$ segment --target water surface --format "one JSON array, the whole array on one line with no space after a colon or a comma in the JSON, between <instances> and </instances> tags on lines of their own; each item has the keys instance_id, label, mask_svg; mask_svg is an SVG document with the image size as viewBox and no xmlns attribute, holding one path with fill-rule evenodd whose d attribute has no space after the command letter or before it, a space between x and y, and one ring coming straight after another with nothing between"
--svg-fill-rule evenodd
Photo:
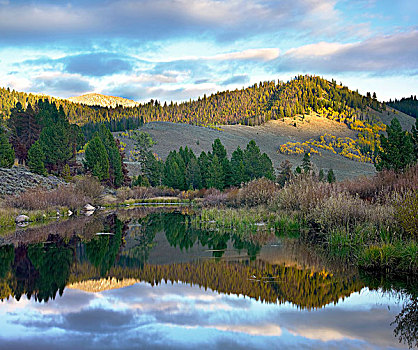
<instances>
[{"instance_id":1,"label":"water surface","mask_svg":"<svg viewBox=\"0 0 418 350\"><path fill-rule=\"evenodd\" d=\"M405 348L416 343L417 329L416 318L417 313L416 286L413 281L396 281L370 277L338 264L331 264L295 239L284 239L263 231L248 239L239 234L203 229L188 214L175 211L150 213L140 209L81 219L19 232L3 240L0 253L0 349L194 349L200 347L211 349L288 349L298 348L321 349L390 349Z\"/></svg>"}]
</instances>

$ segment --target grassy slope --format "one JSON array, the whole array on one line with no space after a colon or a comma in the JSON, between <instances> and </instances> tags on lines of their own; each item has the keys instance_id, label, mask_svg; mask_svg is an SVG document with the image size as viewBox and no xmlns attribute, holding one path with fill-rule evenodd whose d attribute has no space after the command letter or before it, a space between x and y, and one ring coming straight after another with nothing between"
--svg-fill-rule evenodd
<instances>
[{"instance_id":1,"label":"grassy slope","mask_svg":"<svg viewBox=\"0 0 418 350\"><path fill-rule=\"evenodd\" d=\"M315 138L327 132L340 137L348 136L354 138L357 133L347 128L345 124L340 123L316 116L307 116L303 122L300 118L287 118L283 121L270 121L264 125L252 127L240 125L232 125L222 126L222 132L213 129L185 124L177 124L165 122L154 122L144 125L140 130L148 132L157 143L153 148L154 152L165 160L169 152L182 146L188 146L198 155L202 151L207 151L211 149L211 145L215 139L219 138L226 148L229 156L237 146L244 148L251 139L255 140L262 152L266 152L273 161L273 165L277 168L283 160L287 159L295 166L301 164L303 155L285 155L277 153L278 146L289 141L304 141L311 138ZM326 169L333 168L338 179L349 178L357 176L374 174L375 170L372 164L353 161L327 151L323 151L321 156L313 155L312 160L316 167ZM372 111L368 113L374 114L386 123L390 123L391 119L396 116L404 127L410 129L415 119L400 112L394 113L391 107L389 112L379 113ZM127 143L127 152L134 148L131 140L121 137L121 141ZM130 174L136 174L136 167L134 163L129 163ZM298 127L292 126L295 121Z\"/></svg>"}]
</instances>

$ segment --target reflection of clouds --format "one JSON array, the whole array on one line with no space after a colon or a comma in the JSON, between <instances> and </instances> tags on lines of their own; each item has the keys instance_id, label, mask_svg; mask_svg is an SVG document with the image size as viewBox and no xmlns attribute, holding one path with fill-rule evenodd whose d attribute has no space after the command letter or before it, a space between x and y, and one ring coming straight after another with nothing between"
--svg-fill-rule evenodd
<instances>
[{"instance_id":1,"label":"reflection of clouds","mask_svg":"<svg viewBox=\"0 0 418 350\"><path fill-rule=\"evenodd\" d=\"M356 294L356 301L350 309L350 298L346 299L343 307L329 306L324 309L312 311L302 311L287 305L264 304L248 298L226 295L181 283L165 284L153 287L143 282L128 287L94 294L76 290L66 290L63 297L48 303L24 302L25 308L16 308L17 302L10 300L1 305L0 316L9 331L0 335L0 342L8 348L23 348L26 342L39 344L39 348L48 349L45 343L59 345L64 341L69 343L59 348L108 349L120 348L127 349L142 347L149 349L169 348L178 349L204 347L209 349L290 348L298 347L318 349L325 348L390 348L401 347L394 338L390 324L399 310L399 305L376 292L368 292L363 305L359 301L361 294ZM34 334L45 334L44 339L34 338ZM392 304L389 311L386 304ZM382 298L377 306L377 298Z\"/></svg>"}]
</instances>

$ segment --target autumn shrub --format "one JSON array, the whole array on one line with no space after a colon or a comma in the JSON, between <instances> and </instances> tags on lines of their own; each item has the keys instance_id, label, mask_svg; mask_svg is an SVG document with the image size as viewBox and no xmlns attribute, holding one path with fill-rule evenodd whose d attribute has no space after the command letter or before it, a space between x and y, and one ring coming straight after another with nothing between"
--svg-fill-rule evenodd
<instances>
[{"instance_id":1,"label":"autumn shrub","mask_svg":"<svg viewBox=\"0 0 418 350\"><path fill-rule=\"evenodd\" d=\"M340 183L342 190L346 191L352 195L358 195L361 199L365 199L374 202L378 201L383 202L388 200L392 197L393 193L402 194L411 191L418 191L418 164L417 164L406 169L402 172L398 173L392 170L385 170L378 173L372 177L362 177L351 180L346 180Z\"/></svg>"},{"instance_id":2,"label":"autumn shrub","mask_svg":"<svg viewBox=\"0 0 418 350\"><path fill-rule=\"evenodd\" d=\"M416 239L418 238L418 191L408 191L395 205L396 218L405 232L411 236Z\"/></svg>"},{"instance_id":3,"label":"autumn shrub","mask_svg":"<svg viewBox=\"0 0 418 350\"><path fill-rule=\"evenodd\" d=\"M202 203L205 207L206 206L225 205L226 204L228 200L228 196L227 192L222 192L219 190L215 188L211 188L206 191Z\"/></svg>"},{"instance_id":4,"label":"autumn shrub","mask_svg":"<svg viewBox=\"0 0 418 350\"><path fill-rule=\"evenodd\" d=\"M116 192L116 196L119 202L123 202L129 199L135 198L134 197L134 190L129 187L119 187ZM137 189L137 188L138 187L134 188Z\"/></svg>"},{"instance_id":5,"label":"autumn shrub","mask_svg":"<svg viewBox=\"0 0 418 350\"><path fill-rule=\"evenodd\" d=\"M42 188L38 188L32 189L18 195L6 197L6 203L11 207L30 210L45 210L58 207L67 207L74 210L75 209L83 207L86 203L91 202L91 198L80 191L75 190L74 185L62 185L57 188L49 191Z\"/></svg>"},{"instance_id":6,"label":"autumn shrub","mask_svg":"<svg viewBox=\"0 0 418 350\"><path fill-rule=\"evenodd\" d=\"M393 227L395 222L394 217L394 211L393 207L389 205L371 204L364 201L358 197L352 197L349 193L341 192L331 193L330 198L326 198L317 203L315 207L311 209L307 217L312 221L316 222L325 231L337 228L349 228L353 229L357 226L367 223L373 224L377 229L389 227Z\"/></svg>"},{"instance_id":7,"label":"autumn shrub","mask_svg":"<svg viewBox=\"0 0 418 350\"><path fill-rule=\"evenodd\" d=\"M97 179L97 178L90 176L82 176L84 177L80 177L75 180L75 190L81 193L90 198L95 199L99 197L102 193L104 188L103 187Z\"/></svg>"},{"instance_id":8,"label":"autumn shrub","mask_svg":"<svg viewBox=\"0 0 418 350\"><path fill-rule=\"evenodd\" d=\"M239 203L249 206L254 206L266 204L272 200L277 194L279 190L279 186L272 181L265 178L259 178L251 181L243 186L239 191L238 195L238 199Z\"/></svg>"},{"instance_id":9,"label":"autumn shrub","mask_svg":"<svg viewBox=\"0 0 418 350\"><path fill-rule=\"evenodd\" d=\"M330 197L331 193L335 193L337 191L336 187L332 184L321 182L311 176L302 175L293 179L282 189L277 193L275 201L278 208L289 210L299 210L303 213L307 213L319 203Z\"/></svg>"}]
</instances>

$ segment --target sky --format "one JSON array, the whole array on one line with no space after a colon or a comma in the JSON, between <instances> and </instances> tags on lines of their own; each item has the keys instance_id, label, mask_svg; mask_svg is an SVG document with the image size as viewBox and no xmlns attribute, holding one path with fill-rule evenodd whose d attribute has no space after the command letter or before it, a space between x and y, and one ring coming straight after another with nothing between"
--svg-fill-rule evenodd
<instances>
[{"instance_id":1,"label":"sky","mask_svg":"<svg viewBox=\"0 0 418 350\"><path fill-rule=\"evenodd\" d=\"M38 1L14 0L0 0L0 86L28 92L41 93L64 98L93 92L128 98L143 102L155 99L162 101L182 101L221 91L246 87L265 80L286 81L299 74L319 75L327 79L334 79L361 93L376 92L379 101L408 96L418 93L418 1L414 0L126 0L42 0Z\"/></svg>"},{"instance_id":2,"label":"sky","mask_svg":"<svg viewBox=\"0 0 418 350\"><path fill-rule=\"evenodd\" d=\"M365 288L335 305L331 304L316 310L301 310L288 302L280 305L264 303L244 296L228 295L186 284L176 283L161 284L153 287L143 282L128 287L96 293L91 293L65 288L64 295L46 303L41 303L23 297L18 301L11 299L0 302L0 341L3 349L92 349L222 349L226 350L251 349L368 349L372 350L408 348L394 337L392 323L404 303L395 297Z\"/></svg>"}]
</instances>

